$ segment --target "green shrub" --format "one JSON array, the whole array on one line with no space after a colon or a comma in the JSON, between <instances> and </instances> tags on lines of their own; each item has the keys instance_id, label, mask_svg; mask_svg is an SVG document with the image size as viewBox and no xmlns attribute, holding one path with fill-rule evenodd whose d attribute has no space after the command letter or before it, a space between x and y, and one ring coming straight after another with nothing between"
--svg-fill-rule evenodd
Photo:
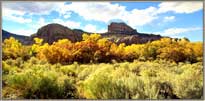
<instances>
[{"instance_id":1,"label":"green shrub","mask_svg":"<svg viewBox=\"0 0 205 101\"><path fill-rule=\"evenodd\" d=\"M16 98L14 99L24 98L28 98L43 99L47 98L49 99L53 98L57 99L62 98L76 98L77 96L77 91L73 81L67 76L60 72L57 72L53 67L52 69L49 65L45 65L33 64L32 67L28 67L24 68L25 70L18 73L10 73L6 76L5 80L6 86L2 87L8 89L16 89L17 92L18 90L18 94L15 94L16 92L7 93L4 88L4 97L6 98L12 95L17 95L15 96Z\"/></svg>"},{"instance_id":2,"label":"green shrub","mask_svg":"<svg viewBox=\"0 0 205 101\"><path fill-rule=\"evenodd\" d=\"M45 61L39 60L33 57L27 61L23 61L22 59L14 60L10 59L3 61L2 65L3 67L3 98L14 99L34 98L39 99L47 98L52 99L52 98L59 99L63 98L100 99L176 99L180 98L185 99L197 99L202 98L203 92L203 67L202 62L192 64L188 63L178 63L162 60L150 61L144 62L136 61L132 62L116 63L108 64L110 63L90 64L81 64L75 63L71 65L51 64Z\"/></svg>"},{"instance_id":3,"label":"green shrub","mask_svg":"<svg viewBox=\"0 0 205 101\"><path fill-rule=\"evenodd\" d=\"M184 72L180 74L174 82L175 87L174 88L176 95L180 97L181 98L186 99L184 98L189 99L193 99L202 98L203 90L203 65L202 67L201 63L197 63L195 64L191 64L193 65L189 64L184 65L180 68L184 69Z\"/></svg>"}]
</instances>

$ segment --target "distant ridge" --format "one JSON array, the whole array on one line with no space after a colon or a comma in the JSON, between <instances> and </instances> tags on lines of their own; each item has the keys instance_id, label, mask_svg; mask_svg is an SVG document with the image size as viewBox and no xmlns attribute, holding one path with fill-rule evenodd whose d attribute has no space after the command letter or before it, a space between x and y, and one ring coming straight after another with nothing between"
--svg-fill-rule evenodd
<instances>
[{"instance_id":1,"label":"distant ridge","mask_svg":"<svg viewBox=\"0 0 205 101\"><path fill-rule=\"evenodd\" d=\"M60 39L68 39L72 41L73 42L81 41L82 39L82 35L83 33L92 34L84 31L80 29L71 29L68 27L56 23L52 23L41 27L38 30L36 33L28 37L26 36L18 35L2 30L3 34L3 40L11 36L14 37L19 40L24 44L32 44L33 42L33 38L37 37L43 39L45 43L47 43L51 44L55 41L59 40ZM138 30L132 28L126 24L122 22L120 23L113 22L108 25L108 32L102 33L98 33L103 37L108 39L113 42L118 43L116 44L125 43L126 45L135 44L140 44L152 41L161 39L162 37L163 36L153 34L141 33L137 31Z\"/></svg>"},{"instance_id":2,"label":"distant ridge","mask_svg":"<svg viewBox=\"0 0 205 101\"><path fill-rule=\"evenodd\" d=\"M23 43L24 41L25 40L29 38L28 36L19 35L8 32L9 31L2 30L2 41L10 37L14 37L15 38L21 42Z\"/></svg>"}]
</instances>

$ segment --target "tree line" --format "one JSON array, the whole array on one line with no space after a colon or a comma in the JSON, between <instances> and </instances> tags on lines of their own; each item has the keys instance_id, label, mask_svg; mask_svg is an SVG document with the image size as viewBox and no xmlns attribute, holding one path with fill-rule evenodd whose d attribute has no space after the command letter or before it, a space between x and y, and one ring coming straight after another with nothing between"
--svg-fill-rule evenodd
<instances>
[{"instance_id":1,"label":"tree line","mask_svg":"<svg viewBox=\"0 0 205 101\"><path fill-rule=\"evenodd\" d=\"M143 44L138 44L126 45L122 43L118 45L116 43L112 42L105 38L102 38L100 34L83 34L83 40L79 42L73 43L68 39L61 39L56 42L53 42L53 44L43 43L43 39L38 38L34 38L35 43L29 46L23 45L19 41L12 37L4 40L3 45L3 60L10 59L8 58L15 59L20 57L24 60L27 60L32 57L37 57L38 59L45 60L53 64L57 63L66 64L72 64L73 62L84 63L107 63L113 61L122 62L126 61L131 62L135 60L144 61L161 60L165 60L174 62L178 63L179 62L187 62L194 63L202 61L203 51L202 46L202 42L191 42L187 40L174 40L170 38L163 38L159 40L150 42Z\"/></svg>"}]
</instances>

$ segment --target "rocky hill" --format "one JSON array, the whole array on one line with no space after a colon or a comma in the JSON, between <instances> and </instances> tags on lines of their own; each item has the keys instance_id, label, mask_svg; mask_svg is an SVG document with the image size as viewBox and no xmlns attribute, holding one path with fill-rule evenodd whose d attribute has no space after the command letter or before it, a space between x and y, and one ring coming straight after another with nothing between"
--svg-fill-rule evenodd
<instances>
[{"instance_id":1,"label":"rocky hill","mask_svg":"<svg viewBox=\"0 0 205 101\"><path fill-rule=\"evenodd\" d=\"M163 36L158 35L142 33L137 32L137 30L132 28L126 24L124 23L116 23L114 22L109 25L108 26L108 32L104 33L98 33L101 34L103 38L104 37L118 44L123 43L124 43L127 45L134 44L138 44L145 43L149 41L159 40ZM83 33L92 34L82 30L76 29L71 29L62 25L54 23L52 23L39 28L37 32L28 38L17 38L15 35L14 37L20 40L24 43L22 44L32 44L33 42L33 38L38 37L38 38L42 38L44 41L45 42L50 44L60 39L68 39L72 41L73 42L81 41L82 39L82 35ZM5 36L3 36L3 39L8 38Z\"/></svg>"},{"instance_id":2,"label":"rocky hill","mask_svg":"<svg viewBox=\"0 0 205 101\"><path fill-rule=\"evenodd\" d=\"M64 38L71 40L73 42L79 41L82 40L82 37L81 37L84 32L82 31L77 30L73 30L67 27L63 26L59 24L48 24L48 25L41 27L43 28L38 29L37 33L33 35L32 34L32 38L37 37L44 39L44 42L46 42L50 44L60 39L66 39Z\"/></svg>"},{"instance_id":3,"label":"rocky hill","mask_svg":"<svg viewBox=\"0 0 205 101\"><path fill-rule=\"evenodd\" d=\"M108 26L108 33L122 34L136 34L137 32L137 31L124 23L116 23L114 22L109 25Z\"/></svg>"},{"instance_id":4,"label":"rocky hill","mask_svg":"<svg viewBox=\"0 0 205 101\"><path fill-rule=\"evenodd\" d=\"M125 43L126 45L135 44L140 44L145 43L151 41L158 40L163 37L159 35L150 34L142 33L137 32L137 30L132 28L126 24L124 23L116 23L114 22L109 25L108 26L108 32L104 34L102 34L102 36L107 38L113 41L114 42L118 43L116 44Z\"/></svg>"}]
</instances>

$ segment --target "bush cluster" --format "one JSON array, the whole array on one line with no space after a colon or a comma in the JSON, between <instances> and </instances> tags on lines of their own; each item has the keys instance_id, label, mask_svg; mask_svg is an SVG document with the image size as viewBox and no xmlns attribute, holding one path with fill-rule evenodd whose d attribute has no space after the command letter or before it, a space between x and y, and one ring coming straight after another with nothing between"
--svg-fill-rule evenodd
<instances>
[{"instance_id":1,"label":"bush cluster","mask_svg":"<svg viewBox=\"0 0 205 101\"><path fill-rule=\"evenodd\" d=\"M14 99L23 99L27 98L44 99L63 99L67 98L90 99L179 99L197 99L202 98L203 94L203 67L201 62L196 63L192 64L186 63L178 63L170 62L161 60L143 62L137 61L131 62L115 63L85 64L81 64L75 63L71 65L51 64L47 62L39 60L36 58L31 58L30 60L23 62L17 62L13 60L9 60L3 61L3 98Z\"/></svg>"},{"instance_id":2,"label":"bush cluster","mask_svg":"<svg viewBox=\"0 0 205 101\"><path fill-rule=\"evenodd\" d=\"M143 61L160 59L170 61L177 62L175 63L182 62L187 62L194 63L202 61L203 52L202 46L202 42L190 42L187 40L175 40L168 38L162 38L161 40L145 43L147 44L134 44L126 46L124 43L118 45L102 37L98 34L90 34L92 35L83 34L83 41L78 42L74 43L67 39L62 39L57 41L50 45L46 43L42 44L43 40L35 37L35 43L31 46L25 46L20 43L16 40L14 38L6 39L3 44L3 60L11 58L11 59L15 59L19 57L23 58L25 60L32 56L38 57L41 60L46 60L53 64L57 63L66 64L71 64L75 61L79 63L108 63L114 60L118 62L128 61L131 62L135 60L139 60Z\"/></svg>"}]
</instances>

